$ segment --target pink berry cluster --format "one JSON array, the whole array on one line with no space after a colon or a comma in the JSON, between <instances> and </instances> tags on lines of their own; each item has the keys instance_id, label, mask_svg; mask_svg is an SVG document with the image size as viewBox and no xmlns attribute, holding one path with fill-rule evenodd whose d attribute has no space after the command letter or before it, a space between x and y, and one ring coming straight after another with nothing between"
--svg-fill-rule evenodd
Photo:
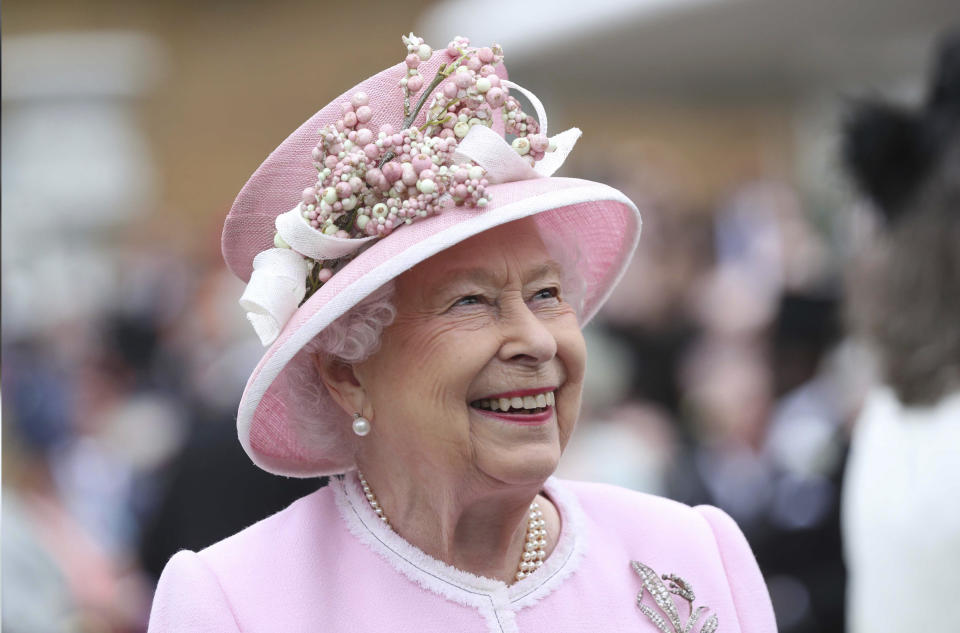
<instances>
[{"instance_id":1,"label":"pink berry cluster","mask_svg":"<svg viewBox=\"0 0 960 633\"><path fill-rule=\"evenodd\" d=\"M443 64L413 109L409 102L423 89L424 79L418 68L434 51L413 33L402 38L408 52L405 61L407 73L399 82L404 98L404 118L399 130L386 123L375 131L369 127L373 116L368 95L359 91L340 105L340 119L318 131L319 141L311 153L317 170L317 183L303 191L299 211L315 230L340 238L384 237L400 226L443 211L449 205L481 207L488 205L486 171L475 163L454 161L456 147L474 125L493 125L493 109L501 108L506 132L516 136L511 146L532 165L550 149L548 139L539 133L536 119L524 113L494 70L504 57L500 46L470 48L468 39L457 36L444 50L450 61ZM310 266L308 296L330 278L340 261ZM413 123L434 89L425 123L419 126Z\"/></svg>"},{"instance_id":2,"label":"pink berry cluster","mask_svg":"<svg viewBox=\"0 0 960 633\"><path fill-rule=\"evenodd\" d=\"M407 76L401 79L399 83L404 90L407 97L420 91L423 86L423 78L418 68L421 62L429 59L432 55L433 51L422 39L411 33L407 36L402 36L402 41L407 48L408 54L405 59L405 63L407 67Z\"/></svg>"},{"instance_id":3,"label":"pink berry cluster","mask_svg":"<svg viewBox=\"0 0 960 633\"><path fill-rule=\"evenodd\" d=\"M503 61L503 52L499 46L469 49L469 39L459 36L449 43L445 51L449 57L460 62L456 70L434 95L429 107L428 132L437 133L442 136L462 139L474 125L493 125L493 109L502 109L506 133L517 137L513 143L514 149L532 165L543 157L550 144L546 136L538 134L539 128L536 118L525 113L516 99L509 95L509 90L503 85L494 67Z\"/></svg>"},{"instance_id":4,"label":"pink berry cluster","mask_svg":"<svg viewBox=\"0 0 960 633\"><path fill-rule=\"evenodd\" d=\"M539 125L536 119L523 111L518 101L513 96L507 96L503 108L505 127L505 132L516 136L512 143L512 147L533 166L535 162L541 160L550 149L550 140L544 135L538 133Z\"/></svg>"},{"instance_id":5,"label":"pink berry cluster","mask_svg":"<svg viewBox=\"0 0 960 633\"><path fill-rule=\"evenodd\" d=\"M452 157L457 145L456 140L439 136L428 136L414 126L396 132L390 124L383 124L376 133L362 125L369 109L367 94L359 92L342 105L342 118L321 130L320 141L312 153L318 173L317 184L303 191L300 209L312 226L328 235L344 238L387 235L400 225L441 211L446 193L456 205L486 206L484 169L469 163L455 164Z\"/></svg>"},{"instance_id":6,"label":"pink berry cluster","mask_svg":"<svg viewBox=\"0 0 960 633\"><path fill-rule=\"evenodd\" d=\"M458 37L447 46L446 53L457 66L433 97L429 105L427 125L428 132L447 138L463 139L474 125L491 126L493 122L492 109L503 107L508 96L507 88L501 86L500 79L495 70L495 65L502 62L503 54L498 46L469 49L469 42L466 38Z\"/></svg>"}]
</instances>

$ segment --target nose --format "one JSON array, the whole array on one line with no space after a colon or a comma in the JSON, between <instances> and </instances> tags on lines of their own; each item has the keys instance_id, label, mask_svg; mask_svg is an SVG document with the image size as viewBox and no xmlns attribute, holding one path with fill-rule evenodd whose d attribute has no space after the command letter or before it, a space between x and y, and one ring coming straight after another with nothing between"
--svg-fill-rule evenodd
<instances>
[{"instance_id":1,"label":"nose","mask_svg":"<svg viewBox=\"0 0 960 633\"><path fill-rule=\"evenodd\" d=\"M518 300L501 313L504 337L499 354L500 360L518 362L533 366L539 365L553 359L557 352L557 342L554 335L541 318L536 315L524 301Z\"/></svg>"}]
</instances>

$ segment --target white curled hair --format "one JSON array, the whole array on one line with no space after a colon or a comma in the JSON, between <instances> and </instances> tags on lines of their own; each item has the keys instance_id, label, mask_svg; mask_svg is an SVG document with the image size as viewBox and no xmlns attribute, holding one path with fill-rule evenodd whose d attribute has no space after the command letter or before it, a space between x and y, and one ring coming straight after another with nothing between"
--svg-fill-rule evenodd
<instances>
[{"instance_id":1,"label":"white curled hair","mask_svg":"<svg viewBox=\"0 0 960 633\"><path fill-rule=\"evenodd\" d=\"M344 454L343 447L357 441L350 432L350 417L334 400L321 380L317 364L331 358L343 363L354 364L364 361L378 349L383 330L391 324L397 314L393 299L395 292L395 282L391 280L332 323L300 350L289 363L284 373L284 380L277 385L279 398L286 404L287 421L301 442L319 454L342 460L337 465L343 473L353 467L353 454ZM327 425L317 424L316 411L328 412L328 416L341 416L342 422Z\"/></svg>"},{"instance_id":2,"label":"white curled hair","mask_svg":"<svg viewBox=\"0 0 960 633\"><path fill-rule=\"evenodd\" d=\"M390 280L329 325L298 352L291 364L288 382L298 400L317 403L328 392L321 382L316 359L332 359L347 364L355 364L364 361L378 350L383 330L392 323L396 315L396 309L393 300L395 293L395 280ZM307 411L312 411L314 407L307 407Z\"/></svg>"},{"instance_id":3,"label":"white curled hair","mask_svg":"<svg viewBox=\"0 0 960 633\"><path fill-rule=\"evenodd\" d=\"M393 302L395 291L395 280L391 280L370 295L328 326L303 348L310 355L320 355L349 364L359 363L370 357L379 347L381 334L393 321L396 315L396 309Z\"/></svg>"}]
</instances>

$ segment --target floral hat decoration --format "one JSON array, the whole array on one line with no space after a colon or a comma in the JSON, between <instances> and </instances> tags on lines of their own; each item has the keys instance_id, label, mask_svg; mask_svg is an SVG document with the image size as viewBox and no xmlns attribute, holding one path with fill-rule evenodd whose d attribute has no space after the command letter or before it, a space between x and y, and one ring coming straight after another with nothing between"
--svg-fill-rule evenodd
<instances>
[{"instance_id":1,"label":"floral hat decoration","mask_svg":"<svg viewBox=\"0 0 960 633\"><path fill-rule=\"evenodd\" d=\"M579 179L553 177L582 134L576 127L548 137L546 114L537 96L508 80L500 46L472 47L466 38L457 37L438 53L413 34L401 38L408 52L403 62L374 75L316 113L288 137L256 171L238 195L226 219L222 239L223 254L230 269L248 285L239 302L267 351L248 381L238 412L238 436L254 463L276 474L304 477L344 472L354 467L350 418L327 397L307 403L289 388L291 367L310 362L300 350L329 324L394 277L439 252L488 229L525 217L533 217L544 239L576 245L580 253L579 270L587 285L581 317L583 323L593 316L624 271L639 238L640 220L636 207L622 193L606 185ZM525 95L537 116L527 113L511 91ZM312 412L310 424L302 423L304 406Z\"/></svg>"}]
</instances>

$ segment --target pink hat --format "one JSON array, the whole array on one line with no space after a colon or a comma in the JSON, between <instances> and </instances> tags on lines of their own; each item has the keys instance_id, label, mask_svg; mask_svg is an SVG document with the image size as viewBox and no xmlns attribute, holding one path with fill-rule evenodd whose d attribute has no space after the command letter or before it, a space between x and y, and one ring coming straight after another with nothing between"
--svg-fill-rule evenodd
<instances>
[{"instance_id":1,"label":"pink hat","mask_svg":"<svg viewBox=\"0 0 960 633\"><path fill-rule=\"evenodd\" d=\"M380 72L340 96L301 125L265 160L241 190L225 221L221 246L228 267L249 286L241 302L268 349L250 376L240 403L237 422L239 440L255 464L274 474L302 477L341 473L354 468L354 441L349 417L319 388L319 404L290 388L292 368L311 362L301 351L323 329L390 280L436 254L487 229L532 216L545 239L577 244L581 254L580 272L586 282L581 322L592 318L624 272L640 235L640 216L634 204L620 190L582 179L551 177L580 134L573 129L552 137L550 146L530 131L546 133L546 117L536 97L507 80L499 48L470 49L460 37L437 54L412 35L403 39L410 53L405 62ZM445 116L447 102L453 108L471 106L466 127L437 124L415 137L439 152L434 164L419 165L417 185L392 182L396 207L373 208L391 186L379 169L362 184L328 193L323 184L341 173L344 157L362 150L359 141L399 137L383 125L400 126L407 92L412 116L416 103L435 97L414 119L413 128L429 123L427 116ZM525 93L538 111L537 120L524 114L509 95L510 87ZM298 407L309 407L316 415L306 426L288 413ZM371 168L391 162L380 142L380 155L368 147ZM469 195L455 189L471 166ZM504 130L533 140L505 142ZM330 220L347 215L352 210L352 226ZM396 230L385 224L384 217L396 220ZM412 196L409 209L398 202ZM424 79L437 78L426 89ZM355 142L341 142L349 133ZM504 96L512 102L501 109ZM459 81L457 90L445 86ZM309 272L305 289L303 269Z\"/></svg>"}]
</instances>

